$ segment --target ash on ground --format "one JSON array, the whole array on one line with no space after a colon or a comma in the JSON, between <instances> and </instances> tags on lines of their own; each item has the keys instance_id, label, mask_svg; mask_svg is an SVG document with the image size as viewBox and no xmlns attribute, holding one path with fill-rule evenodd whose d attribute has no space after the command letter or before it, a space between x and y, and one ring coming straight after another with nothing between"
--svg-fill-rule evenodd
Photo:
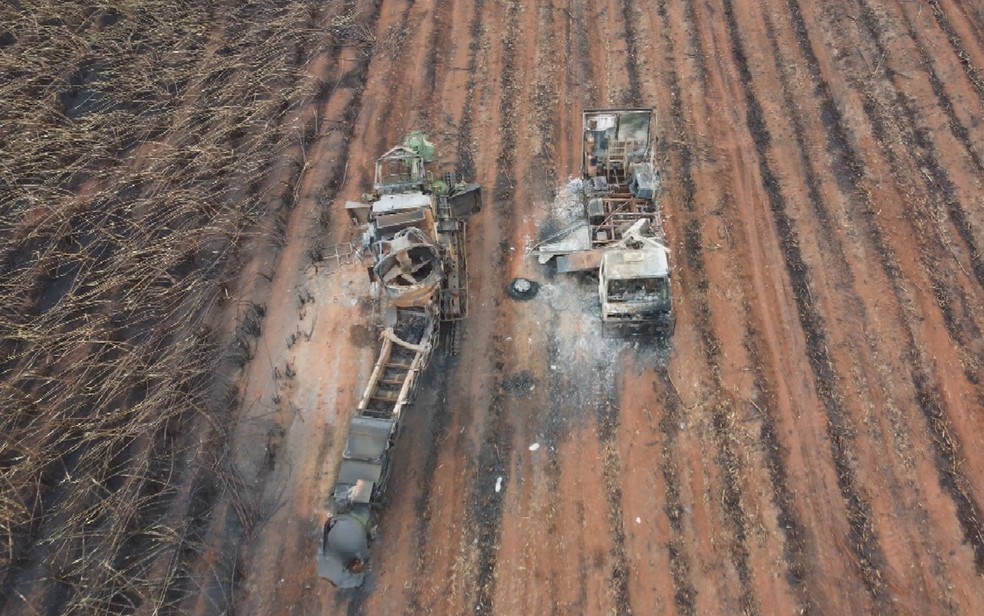
<instances>
[{"instance_id":1,"label":"ash on ground","mask_svg":"<svg viewBox=\"0 0 984 616\"><path fill-rule=\"evenodd\" d=\"M527 303L535 314L542 315L537 322L548 332L548 379L542 385L548 388L549 403L539 414L535 438L551 452L574 426L599 417L609 406L618 404L618 372L628 366L649 367L667 364L671 351L666 342L650 336L608 336L603 329L597 275L589 273L557 274L555 263L539 264L535 256L529 255L524 265L525 274L541 280L539 293ZM537 238L527 238L528 252L537 243L584 220L583 182L575 178L560 189L543 222L537 227Z\"/></svg>"}]
</instances>

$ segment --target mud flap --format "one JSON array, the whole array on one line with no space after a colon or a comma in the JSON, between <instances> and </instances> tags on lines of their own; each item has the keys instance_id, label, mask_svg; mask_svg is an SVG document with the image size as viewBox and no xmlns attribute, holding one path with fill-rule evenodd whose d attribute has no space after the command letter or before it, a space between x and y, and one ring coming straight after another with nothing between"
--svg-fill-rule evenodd
<instances>
[{"instance_id":1,"label":"mud flap","mask_svg":"<svg viewBox=\"0 0 984 616\"><path fill-rule=\"evenodd\" d=\"M369 554L366 522L359 515L343 514L330 519L325 526L322 545L317 556L317 567L319 576L328 580L341 589L357 588L363 584L366 574L365 565Z\"/></svg>"}]
</instances>

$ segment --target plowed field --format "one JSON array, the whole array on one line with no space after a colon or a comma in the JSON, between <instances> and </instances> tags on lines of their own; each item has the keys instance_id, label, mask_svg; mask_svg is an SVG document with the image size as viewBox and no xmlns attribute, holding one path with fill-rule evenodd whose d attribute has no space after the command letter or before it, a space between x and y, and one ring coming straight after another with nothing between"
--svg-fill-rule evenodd
<instances>
[{"instance_id":1,"label":"plowed field","mask_svg":"<svg viewBox=\"0 0 984 616\"><path fill-rule=\"evenodd\" d=\"M486 186L486 210L470 227L471 308L458 358L438 358L397 450L397 473L374 553L370 586L358 593L340 594L311 578L312 515L329 479L352 399L371 361L355 350L310 355L295 387L343 388L320 412L336 435L328 458L318 457L326 439L298 425L285 438L298 440L295 465L320 467L319 482L296 474L280 517L300 526L271 525L252 548L260 563L278 550L277 564L249 568L249 604L375 613L762 613L981 612L984 541L979 495L984 488L981 328L984 320L982 89L977 67L984 65L982 9L972 3L712 2L507 3L387 2L364 10L376 39L344 153L349 171L338 193L353 198L370 184L371 160L412 127L430 131L443 154ZM606 106L652 106L660 118L658 157L667 184L662 201L673 252L679 322L669 355L599 337L590 283L557 279L523 252L547 225L556 195L578 168L579 110ZM539 299L521 305L506 298L503 287L516 274L545 283ZM361 292L326 286L324 301ZM341 326L320 348L347 344Z\"/></svg>"},{"instance_id":2,"label":"plowed field","mask_svg":"<svg viewBox=\"0 0 984 616\"><path fill-rule=\"evenodd\" d=\"M200 586L176 608L184 612L406 614L883 614L984 614L984 2L947 0L461 1L351 0L325 3L311 17L305 73L317 92L291 111L293 125L311 128L291 166L269 181L292 187L295 204L278 223L284 242L274 253L257 253L241 276L259 273L270 282L241 279L238 293L266 309L254 356L244 368L229 443L239 486L218 485L203 514L202 549L183 558ZM469 311L456 357L438 349L395 449L395 466L364 589L340 592L316 576L314 556L349 419L375 359L377 314L362 265L333 257L334 247L357 239L342 206L371 188L374 159L414 128L428 131L442 160L483 184L485 208L468 225ZM579 167L581 109L649 106L657 112L657 153L678 323L669 350L639 340L602 338L594 281L554 274L526 251L556 227ZM518 275L541 282L539 295L527 303L508 298L505 285Z\"/></svg>"}]
</instances>

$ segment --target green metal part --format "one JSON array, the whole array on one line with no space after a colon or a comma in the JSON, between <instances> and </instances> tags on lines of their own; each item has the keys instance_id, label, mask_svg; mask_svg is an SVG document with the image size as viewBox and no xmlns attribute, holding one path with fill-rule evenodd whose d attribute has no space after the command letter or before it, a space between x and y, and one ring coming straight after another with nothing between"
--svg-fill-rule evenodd
<instances>
[{"instance_id":1,"label":"green metal part","mask_svg":"<svg viewBox=\"0 0 984 616\"><path fill-rule=\"evenodd\" d=\"M428 163L433 161L435 156L435 147L428 139L426 133L419 131L413 131L408 134L404 140L404 146L414 150L419 155Z\"/></svg>"}]
</instances>

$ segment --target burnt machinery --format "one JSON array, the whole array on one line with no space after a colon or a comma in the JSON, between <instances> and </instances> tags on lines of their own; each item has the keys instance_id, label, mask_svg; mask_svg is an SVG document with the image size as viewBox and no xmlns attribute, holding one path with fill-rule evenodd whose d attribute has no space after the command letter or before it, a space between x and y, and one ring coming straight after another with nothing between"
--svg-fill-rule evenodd
<instances>
[{"instance_id":1,"label":"burnt machinery","mask_svg":"<svg viewBox=\"0 0 984 616\"><path fill-rule=\"evenodd\" d=\"M543 264L556 257L557 272L597 271L603 328L612 333L652 333L665 336L672 333L675 323L671 296L669 252L664 243L659 197L661 182L653 158L654 113L649 109L614 109L583 111L582 156L582 175L584 218L550 242L541 244L534 250Z\"/></svg>"},{"instance_id":2,"label":"burnt machinery","mask_svg":"<svg viewBox=\"0 0 984 616\"><path fill-rule=\"evenodd\" d=\"M392 148L376 161L374 191L363 196L364 202L349 202L345 205L353 221L364 230L363 243L372 261L368 273L373 284L378 285L387 309L378 358L354 413L335 484L327 506L329 512L317 558L318 574L341 588L359 587L365 579L370 540L373 536L389 476L390 451L400 432L404 413L414 400L418 378L427 365L442 321L453 324L467 315L467 277L464 252L466 219L481 210L481 194L479 185L462 181L452 172L436 179L429 167L434 162L435 149L422 132L411 132L400 146Z\"/></svg>"}]
</instances>

